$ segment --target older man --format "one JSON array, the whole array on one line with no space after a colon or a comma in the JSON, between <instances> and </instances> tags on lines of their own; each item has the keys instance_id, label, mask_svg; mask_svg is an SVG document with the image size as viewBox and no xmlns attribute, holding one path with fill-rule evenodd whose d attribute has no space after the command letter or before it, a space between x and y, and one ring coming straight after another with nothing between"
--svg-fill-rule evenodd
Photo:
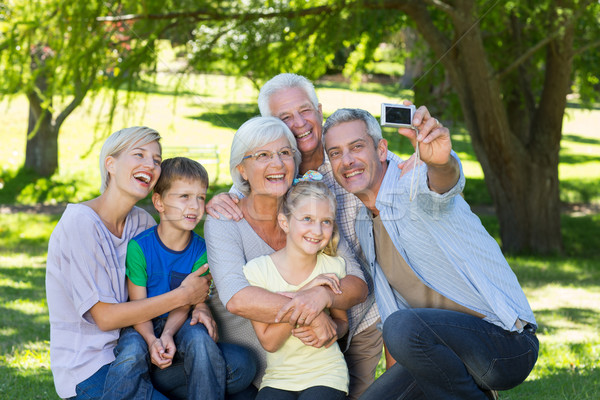
<instances>
[{"instance_id":1,"label":"older man","mask_svg":"<svg viewBox=\"0 0 600 400\"><path fill-rule=\"evenodd\" d=\"M334 180L330 164L325 154L322 139L323 113L313 85L307 78L295 74L286 73L275 76L261 88L258 99L258 105L262 116L274 116L285 122L296 138L301 155L300 174L312 170L319 171L323 176L323 180L336 196L338 206L337 221L342 236L348 243L354 255L364 269L365 261L355 255L361 253L354 229L354 223L360 202L357 198L346 191ZM379 316L375 304L370 276L365 272L365 277L370 290L366 301L349 309L349 332L346 338L346 344L344 353L350 374L350 386L349 399L357 399L374 380L376 368L381 357L382 345L381 333L376 326ZM220 214L239 220L242 216L236 204L236 197L220 196L207 204L207 212L212 215ZM278 315L283 316L290 308L284 307Z\"/></svg>"},{"instance_id":2,"label":"older man","mask_svg":"<svg viewBox=\"0 0 600 400\"><path fill-rule=\"evenodd\" d=\"M410 139L424 163L405 175L396 167L397 157L389 152L378 123L367 111L355 109L340 109L328 118L324 127L325 147L336 179L347 191L356 195L363 204L357 218L356 231L374 281L376 299L383 323L383 335L386 346L397 363L379 378L361 397L367 399L478 399L493 398L492 388L504 390L516 386L526 378L537 360L538 348L535 319L523 291L495 241L486 231L460 195L465 181L458 158L452 151L449 131L422 106L416 112L413 121L414 129L400 128L398 132Z\"/></svg>"}]
</instances>

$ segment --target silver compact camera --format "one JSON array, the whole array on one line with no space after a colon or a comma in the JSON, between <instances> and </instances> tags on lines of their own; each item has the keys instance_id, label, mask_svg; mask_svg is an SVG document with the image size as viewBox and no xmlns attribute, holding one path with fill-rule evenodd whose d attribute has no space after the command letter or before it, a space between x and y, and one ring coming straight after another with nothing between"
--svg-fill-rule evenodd
<instances>
[{"instance_id":1,"label":"silver compact camera","mask_svg":"<svg viewBox=\"0 0 600 400\"><path fill-rule=\"evenodd\" d=\"M403 105L395 104L382 103L381 108L381 126L412 128L412 122L416 108L414 105L407 106Z\"/></svg>"}]
</instances>

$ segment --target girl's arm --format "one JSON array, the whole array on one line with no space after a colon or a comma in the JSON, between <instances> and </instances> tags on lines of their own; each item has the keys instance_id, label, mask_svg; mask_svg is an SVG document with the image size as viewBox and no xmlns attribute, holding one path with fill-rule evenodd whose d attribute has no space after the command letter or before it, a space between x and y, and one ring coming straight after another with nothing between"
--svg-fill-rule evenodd
<instances>
[{"instance_id":1,"label":"girl's arm","mask_svg":"<svg viewBox=\"0 0 600 400\"><path fill-rule=\"evenodd\" d=\"M196 304L202 302L207 298L210 282L210 276L200 276L206 271L207 266L200 268L187 276L178 288L161 295L149 298L121 303L112 303L98 302L90 308L90 312L95 322L101 330L106 331L112 330L129 326L144 322L182 306Z\"/></svg>"},{"instance_id":2,"label":"girl's arm","mask_svg":"<svg viewBox=\"0 0 600 400\"><path fill-rule=\"evenodd\" d=\"M269 324L252 320L252 325L261 344L264 349L269 352L274 352L278 350L291 335L292 327L289 323L275 323Z\"/></svg>"}]
</instances>

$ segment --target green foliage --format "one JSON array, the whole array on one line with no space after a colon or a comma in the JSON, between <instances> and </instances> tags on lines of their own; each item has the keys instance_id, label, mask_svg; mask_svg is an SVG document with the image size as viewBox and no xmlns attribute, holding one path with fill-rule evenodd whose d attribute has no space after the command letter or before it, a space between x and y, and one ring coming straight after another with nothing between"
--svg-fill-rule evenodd
<instances>
[{"instance_id":1,"label":"green foliage","mask_svg":"<svg viewBox=\"0 0 600 400\"><path fill-rule=\"evenodd\" d=\"M0 204L17 204L30 205L43 204L48 205L71 202L80 202L99 195L97 185L93 185L90 181L80 177L54 176L47 178L38 176L35 172L22 168L15 172L10 170L0 173L0 181L4 183L1 191L0 189Z\"/></svg>"},{"instance_id":2,"label":"green foliage","mask_svg":"<svg viewBox=\"0 0 600 400\"><path fill-rule=\"evenodd\" d=\"M315 80L334 66L336 54L342 55L346 73L350 75L371 60L373 53L387 31L381 31L378 27L397 25L398 18L381 11L367 13L357 4L340 1L328 2L317 0L273 2L252 1L240 3L230 8L215 6L221 14L219 19L203 19L193 31L193 39L187 43L186 51L194 67L202 71L217 70L231 74L246 76L260 83L283 71L300 73Z\"/></svg>"}]
</instances>

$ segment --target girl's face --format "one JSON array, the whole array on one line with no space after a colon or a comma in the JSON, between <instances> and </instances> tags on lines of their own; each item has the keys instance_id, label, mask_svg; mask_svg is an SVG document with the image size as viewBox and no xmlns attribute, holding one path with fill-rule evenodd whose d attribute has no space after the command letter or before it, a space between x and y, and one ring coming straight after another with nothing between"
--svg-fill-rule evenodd
<instances>
[{"instance_id":1,"label":"girl's face","mask_svg":"<svg viewBox=\"0 0 600 400\"><path fill-rule=\"evenodd\" d=\"M281 213L278 217L281 228L287 233L287 246L293 246L306 254L316 254L327 246L332 237L335 224L334 211L330 206L330 202L323 199L316 199L308 198L301 201L288 219Z\"/></svg>"},{"instance_id":2,"label":"girl's face","mask_svg":"<svg viewBox=\"0 0 600 400\"><path fill-rule=\"evenodd\" d=\"M123 192L128 194L138 200L145 198L150 192L156 183L160 175L161 169L161 156L160 147L157 140L143 145L136 144L124 151L116 157L110 156L106 158L106 168L110 175L109 188L112 186Z\"/></svg>"},{"instance_id":3,"label":"girl's face","mask_svg":"<svg viewBox=\"0 0 600 400\"><path fill-rule=\"evenodd\" d=\"M244 160L237 167L243 178L249 182L250 190L251 194L271 195L277 197L282 197L291 186L294 178L295 164L290 144L286 137L282 137L265 145L250 150L245 154L250 157ZM261 154L264 156L258 157L252 156Z\"/></svg>"}]
</instances>

